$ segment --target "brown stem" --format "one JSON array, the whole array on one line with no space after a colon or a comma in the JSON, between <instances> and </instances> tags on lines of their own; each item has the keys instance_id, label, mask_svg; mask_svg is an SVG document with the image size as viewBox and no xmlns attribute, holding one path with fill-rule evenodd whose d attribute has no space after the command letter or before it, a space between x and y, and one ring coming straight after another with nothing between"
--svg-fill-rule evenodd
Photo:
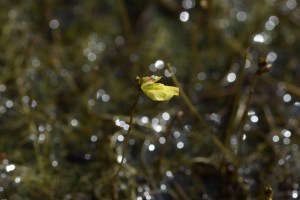
<instances>
[{"instance_id":1,"label":"brown stem","mask_svg":"<svg viewBox=\"0 0 300 200\"><path fill-rule=\"evenodd\" d=\"M121 160L119 164L119 167L115 174L115 177L117 177L122 168L124 160L124 159L128 145L130 137L130 131L131 133L133 119L137 104L138 104L138 101L141 94L141 88L138 84L138 90L134 104L132 106L130 118L129 124L129 128L128 128L126 136L125 135L124 146L122 152L122 156Z\"/></svg>"}]
</instances>

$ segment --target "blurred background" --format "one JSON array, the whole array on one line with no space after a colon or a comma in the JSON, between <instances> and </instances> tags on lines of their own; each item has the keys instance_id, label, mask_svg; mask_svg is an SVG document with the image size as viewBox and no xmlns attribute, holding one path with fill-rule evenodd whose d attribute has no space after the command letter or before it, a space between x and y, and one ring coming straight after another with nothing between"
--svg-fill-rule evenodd
<instances>
[{"instance_id":1,"label":"blurred background","mask_svg":"<svg viewBox=\"0 0 300 200\"><path fill-rule=\"evenodd\" d=\"M297 0L152 0L106 0L96 1L62 0L20 1L0 0L0 174L0 199L20 200L33 199L91 199L181 200L265 199L270 195L274 200L285 199L299 199L300 165L299 141L300 137L300 69L299 65L300 39L300 8ZM123 167L117 177L113 175L121 160L125 137L129 127L129 118L137 91L135 76L162 76L161 82L168 85L175 85L166 64L170 64L179 83L181 96L166 102L153 102L143 94L139 99L133 121L131 133ZM258 75L257 70L267 69L272 65L272 70ZM260 58L267 58L268 62L260 62Z\"/></svg>"}]
</instances>

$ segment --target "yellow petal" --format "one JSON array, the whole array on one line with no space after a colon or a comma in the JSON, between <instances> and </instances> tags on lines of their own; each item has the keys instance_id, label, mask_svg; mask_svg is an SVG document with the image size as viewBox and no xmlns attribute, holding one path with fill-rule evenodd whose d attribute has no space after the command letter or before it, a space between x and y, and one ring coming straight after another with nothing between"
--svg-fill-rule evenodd
<instances>
[{"instance_id":1,"label":"yellow petal","mask_svg":"<svg viewBox=\"0 0 300 200\"><path fill-rule=\"evenodd\" d=\"M164 86L166 85L159 83L147 82L143 84L142 84L141 88L144 93L150 98L155 101L166 101L170 99L175 95L179 95L179 88L171 86Z\"/></svg>"}]
</instances>

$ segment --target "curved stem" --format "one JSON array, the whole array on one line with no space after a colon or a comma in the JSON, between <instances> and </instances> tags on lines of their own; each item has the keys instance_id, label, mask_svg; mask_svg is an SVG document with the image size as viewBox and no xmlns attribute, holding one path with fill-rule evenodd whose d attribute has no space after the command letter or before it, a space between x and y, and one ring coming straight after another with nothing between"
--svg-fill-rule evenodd
<instances>
[{"instance_id":1,"label":"curved stem","mask_svg":"<svg viewBox=\"0 0 300 200\"><path fill-rule=\"evenodd\" d=\"M186 94L183 90L178 81L172 69L170 64L168 62L167 67L168 69L171 74L173 81L175 84L180 90L180 94L188 107L196 117L203 127L208 130L212 132L215 132L214 129L207 124L205 122L203 118L199 113L196 108L190 100ZM212 134L211 135L212 139L214 143L223 153L226 157L230 155L231 155L231 153L229 149L224 145L216 135ZM236 164L235 160L232 160L233 163Z\"/></svg>"},{"instance_id":2,"label":"curved stem","mask_svg":"<svg viewBox=\"0 0 300 200\"><path fill-rule=\"evenodd\" d=\"M251 104L254 91L255 81L257 77L257 73L255 73L252 78L252 79L250 83L250 89L247 100L246 105L246 107L242 116L242 117L239 128L237 134L238 145L237 148L236 155L239 156L241 149L243 135L242 132L243 132L242 130L246 121L248 114L249 109Z\"/></svg>"},{"instance_id":3,"label":"curved stem","mask_svg":"<svg viewBox=\"0 0 300 200\"><path fill-rule=\"evenodd\" d=\"M124 159L128 145L130 137L130 133L132 128L133 119L137 104L138 104L138 101L141 94L141 88L138 84L138 90L134 104L132 106L130 118L129 124L129 128L128 128L126 136L125 135L124 146L122 152L122 157L120 162L119 165L118 169L115 174L115 177L117 177L122 168L124 160Z\"/></svg>"}]
</instances>

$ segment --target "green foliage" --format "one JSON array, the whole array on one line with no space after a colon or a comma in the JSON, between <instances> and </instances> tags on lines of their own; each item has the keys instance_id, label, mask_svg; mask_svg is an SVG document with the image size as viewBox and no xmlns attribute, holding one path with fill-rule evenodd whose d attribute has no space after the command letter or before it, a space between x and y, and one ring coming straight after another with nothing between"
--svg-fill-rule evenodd
<instances>
[{"instance_id":1,"label":"green foliage","mask_svg":"<svg viewBox=\"0 0 300 200\"><path fill-rule=\"evenodd\" d=\"M299 121L300 115L299 62L299 6L295 0L237 1L232 0L210 1L178 0L174 1L94 0L88 1L68 0L16 1L0 0L0 199L127 199L249 199L297 199L299 190ZM140 74L154 74L155 76L139 78L139 87L150 99L142 95L134 103L137 90L134 77ZM113 176L123 157L124 162L117 176ZM165 101L180 93L182 98L174 98L170 101ZM165 85L157 82L162 77ZM150 100L163 101L159 103Z\"/></svg>"}]
</instances>

